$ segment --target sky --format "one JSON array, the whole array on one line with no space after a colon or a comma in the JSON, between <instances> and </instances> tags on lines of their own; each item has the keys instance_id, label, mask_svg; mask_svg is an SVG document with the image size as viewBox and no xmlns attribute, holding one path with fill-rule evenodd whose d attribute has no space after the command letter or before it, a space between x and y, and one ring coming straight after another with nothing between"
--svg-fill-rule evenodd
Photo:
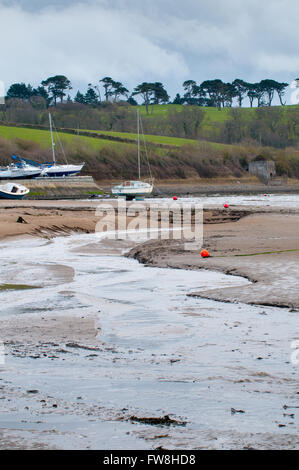
<instances>
[{"instance_id":1,"label":"sky","mask_svg":"<svg viewBox=\"0 0 299 470\"><path fill-rule=\"evenodd\" d=\"M253 83L268 78L290 83L299 76L299 58L298 35L299 2L289 0L129 0L0 0L0 26L1 48L0 81L4 81L6 89L14 82L30 83L35 86L48 77L58 74L66 75L73 84L72 95L79 89L84 92L88 83L97 84L100 79L107 76L122 82L131 91L138 84L144 81L161 81L173 99L177 92L182 93L182 82L191 78L199 83L205 80L219 78L228 83L238 77Z\"/></svg>"}]
</instances>

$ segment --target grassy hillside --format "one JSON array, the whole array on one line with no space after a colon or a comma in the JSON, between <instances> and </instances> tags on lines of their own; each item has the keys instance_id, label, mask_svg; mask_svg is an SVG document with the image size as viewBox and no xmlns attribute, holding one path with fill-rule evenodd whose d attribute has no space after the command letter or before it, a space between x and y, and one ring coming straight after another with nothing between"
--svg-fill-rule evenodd
<instances>
[{"instance_id":1,"label":"grassy hillside","mask_svg":"<svg viewBox=\"0 0 299 470\"><path fill-rule=\"evenodd\" d=\"M279 174L286 174L290 176L299 177L299 150L293 149L282 150L262 147L255 145L229 145L186 139L149 135L146 139L150 164L154 177L158 179L193 179L217 177L230 177L241 178L246 175L249 161L261 154L276 161ZM83 174L91 174L98 180L129 178L137 178L137 152L136 143L137 135L133 133L114 132L89 130L81 131L84 135L69 134L75 130L67 130L57 133L69 162L86 162ZM11 160L11 155L15 153L41 162L51 160L51 145L50 132L45 130L12 126L0 126L0 164L8 164ZM143 148L142 151L142 174L148 177L148 167ZM64 158L56 138L56 146L57 160L63 162Z\"/></svg>"},{"instance_id":2,"label":"grassy hillside","mask_svg":"<svg viewBox=\"0 0 299 470\"><path fill-rule=\"evenodd\" d=\"M202 140L224 144L251 142L256 145L273 146L279 148L297 145L299 141L299 106L288 106L256 108L223 108L219 110L215 108L175 105L151 105L147 114L144 106L140 106L144 131L149 136L147 140L157 144L180 146L185 144L184 140L175 139ZM49 109L35 107L29 102L18 100L9 100L5 106L0 107L0 123L8 125L14 123L18 125L31 125L49 129L49 121L48 114L50 110L57 128L63 129L79 129L82 135L82 130L94 130L102 134L104 140L108 132L111 137L119 137L123 140L136 140L136 108L126 103L105 103L95 106L89 106L76 103L63 103ZM99 147L101 142L91 144ZM161 140L160 137L171 139ZM122 133L128 134L125 138Z\"/></svg>"},{"instance_id":3,"label":"grassy hillside","mask_svg":"<svg viewBox=\"0 0 299 470\"><path fill-rule=\"evenodd\" d=\"M206 114L206 120L212 123L215 122L222 122L229 119L229 113L231 109L240 109L244 116L249 119L252 118L254 113L257 108L244 107L230 108L228 107L219 109L214 107L200 107L200 109L204 110ZM149 107L149 112L148 116L154 118L158 116L163 116L167 115L171 111L175 111L179 112L187 106L175 104L165 104L163 105L153 105ZM299 105L287 105L282 107L280 106L272 106L271 109L281 109L287 114L290 110L295 108L299 109ZM143 116L146 116L146 107L143 105L139 107L140 111Z\"/></svg>"},{"instance_id":4,"label":"grassy hillside","mask_svg":"<svg viewBox=\"0 0 299 470\"><path fill-rule=\"evenodd\" d=\"M181 147L185 145L194 145L199 143L199 139L190 139L174 137L162 136L145 134L145 138L146 144L150 144L162 146ZM138 139L138 134L134 133L117 132L111 131L87 130L81 130L80 132L88 133L91 134L95 133L100 136L113 138L114 137L120 139L127 140L131 140L137 143ZM213 142L208 142L213 148L224 149L229 147L230 145ZM141 135L140 138L141 146L143 143L143 139Z\"/></svg>"},{"instance_id":5,"label":"grassy hillside","mask_svg":"<svg viewBox=\"0 0 299 470\"><path fill-rule=\"evenodd\" d=\"M34 142L39 145L43 149L49 149L51 146L51 136L50 131L46 130L33 129L20 127L0 126L0 137L10 141L17 139ZM58 132L58 136L61 141L68 144L72 146L76 146L78 144L85 144L96 149L102 148L107 145L107 140L97 139L91 137L85 136L72 135L67 133L62 132ZM109 141L109 146L116 147L123 146L126 147L131 144L123 143L119 143L115 141ZM57 146L57 140L56 143Z\"/></svg>"}]
</instances>

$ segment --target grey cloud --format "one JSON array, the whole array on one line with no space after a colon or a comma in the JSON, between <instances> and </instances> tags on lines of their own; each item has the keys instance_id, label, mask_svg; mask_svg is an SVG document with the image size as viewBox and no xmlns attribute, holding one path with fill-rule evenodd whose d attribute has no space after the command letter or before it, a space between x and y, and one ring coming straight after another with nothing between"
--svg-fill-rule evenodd
<instances>
[{"instance_id":1,"label":"grey cloud","mask_svg":"<svg viewBox=\"0 0 299 470\"><path fill-rule=\"evenodd\" d=\"M159 80L165 83L172 94L180 90L183 79L194 78L199 82L205 79L218 78L228 81L238 77L253 81L269 77L289 82L299 74L299 64L297 34L297 19L299 15L299 5L290 0L249 1L233 0L215 0L211 2L199 0L187 0L183 2L176 0L61 0L38 1L34 0L16 0L14 4L0 0L1 26L1 37L9 38L4 52L5 66L2 70L3 79L9 82L17 80L38 81L53 73L65 73L77 85L95 81L104 75L110 75L132 87L144 80Z\"/></svg>"}]
</instances>

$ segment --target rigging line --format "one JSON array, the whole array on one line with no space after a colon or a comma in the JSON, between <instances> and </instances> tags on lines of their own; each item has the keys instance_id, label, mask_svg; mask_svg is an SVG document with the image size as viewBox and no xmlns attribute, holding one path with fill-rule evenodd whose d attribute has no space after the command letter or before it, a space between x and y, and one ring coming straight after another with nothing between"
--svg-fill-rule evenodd
<instances>
[{"instance_id":1,"label":"rigging line","mask_svg":"<svg viewBox=\"0 0 299 470\"><path fill-rule=\"evenodd\" d=\"M59 144L64 157L64 159L67 165L68 163L64 149L58 133L54 122L52 118L52 121L54 128L57 138Z\"/></svg>"}]
</instances>

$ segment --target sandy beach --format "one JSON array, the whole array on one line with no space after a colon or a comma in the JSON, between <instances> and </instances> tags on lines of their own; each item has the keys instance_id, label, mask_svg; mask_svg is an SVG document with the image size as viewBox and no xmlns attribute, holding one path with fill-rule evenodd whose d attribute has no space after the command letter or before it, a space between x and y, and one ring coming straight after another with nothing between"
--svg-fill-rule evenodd
<instances>
[{"instance_id":1,"label":"sandy beach","mask_svg":"<svg viewBox=\"0 0 299 470\"><path fill-rule=\"evenodd\" d=\"M227 221L220 223L207 223L204 227L204 239L203 248L208 249L211 255L207 260L200 257L200 250L190 252L183 250L183 241L150 241L131 250L129 255L148 265L160 267L187 269L205 269L219 271L229 274L243 276L251 281L250 286L216 290L212 288L192 295L224 301L241 302L260 305L269 305L293 308L299 308L299 213L289 213L285 211L274 211L270 213L256 213L248 208L248 213L235 222Z\"/></svg>"},{"instance_id":2,"label":"sandy beach","mask_svg":"<svg viewBox=\"0 0 299 470\"><path fill-rule=\"evenodd\" d=\"M150 241L134 246L128 255L147 265L183 269L206 269L219 271L229 274L242 276L250 280L252 284L245 289L233 288L220 291L212 289L204 292L198 292L198 296L225 301L238 301L254 304L281 306L292 308L299 308L299 236L299 209L294 208L243 206L234 206L228 209L218 206L204 208L204 239L203 246L200 250L189 252L183 249L183 241L161 240ZM102 202L96 201L22 201L18 203L3 201L0 204L0 240L8 237L25 236L51 237L76 233L93 233L100 218L95 212ZM202 248L209 249L211 257L203 260L199 254ZM116 200L107 202L116 208ZM126 223L135 217L129 216Z\"/></svg>"},{"instance_id":3,"label":"sandy beach","mask_svg":"<svg viewBox=\"0 0 299 470\"><path fill-rule=\"evenodd\" d=\"M0 244L2 264L0 285L4 286L1 295L0 339L5 343L6 365L0 365L1 377L0 385L1 449L86 448L245 449L295 449L299 444L296 429L297 367L290 362L290 343L298 338L295 325L299 300L298 294L299 210L295 207L235 205L226 210L218 204L204 206L204 247L210 251L211 257L203 260L199 251L186 252L180 240L155 240L143 242L98 239L92 234L99 219L96 211L99 201L2 201L0 205ZM168 416L174 422L170 425L159 424ZM146 424L153 418L157 420L158 426Z\"/></svg>"}]
</instances>

